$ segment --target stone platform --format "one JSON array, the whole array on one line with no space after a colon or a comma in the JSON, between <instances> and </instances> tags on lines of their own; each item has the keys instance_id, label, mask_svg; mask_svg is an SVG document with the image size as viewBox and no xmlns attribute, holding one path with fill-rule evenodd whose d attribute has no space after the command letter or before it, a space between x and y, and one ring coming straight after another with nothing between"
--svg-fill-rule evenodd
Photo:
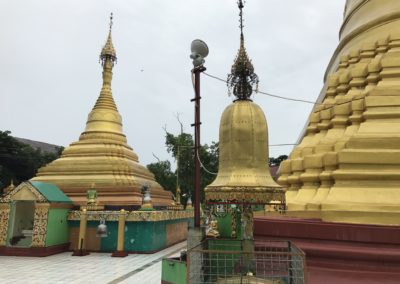
<instances>
[{"instance_id":1,"label":"stone platform","mask_svg":"<svg viewBox=\"0 0 400 284\"><path fill-rule=\"evenodd\" d=\"M138 283L157 284L161 283L161 259L165 257L171 257L179 255L181 250L186 248L186 242L183 242L153 254L131 254L124 258L112 258L109 253L95 253L82 257L73 257L70 252L62 253L42 258L32 257L20 257L0 256L0 283L5 284L18 284L31 283L52 284L75 283L116 284L122 283L126 284L130 283L134 284Z\"/></svg>"}]
</instances>

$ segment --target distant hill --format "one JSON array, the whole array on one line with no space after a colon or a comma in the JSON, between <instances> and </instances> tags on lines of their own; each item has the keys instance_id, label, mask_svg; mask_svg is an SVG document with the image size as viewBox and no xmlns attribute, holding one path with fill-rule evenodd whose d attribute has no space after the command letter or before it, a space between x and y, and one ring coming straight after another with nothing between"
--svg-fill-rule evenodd
<instances>
[{"instance_id":1,"label":"distant hill","mask_svg":"<svg viewBox=\"0 0 400 284\"><path fill-rule=\"evenodd\" d=\"M17 139L20 142L26 144L27 144L36 149L40 149L44 154L44 152L51 153L58 153L59 149L60 148L64 146L60 146L43 142L36 141L23 138L15 137L13 138Z\"/></svg>"}]
</instances>

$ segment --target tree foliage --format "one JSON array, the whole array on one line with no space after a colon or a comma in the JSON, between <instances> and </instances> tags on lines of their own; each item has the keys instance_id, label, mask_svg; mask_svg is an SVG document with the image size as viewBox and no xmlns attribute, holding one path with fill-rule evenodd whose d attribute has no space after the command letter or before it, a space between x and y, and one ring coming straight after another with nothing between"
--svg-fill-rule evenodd
<instances>
[{"instance_id":1,"label":"tree foliage","mask_svg":"<svg viewBox=\"0 0 400 284\"><path fill-rule=\"evenodd\" d=\"M173 192L175 195L176 187L176 174L171 169L171 165L170 161L166 160L164 161L158 161L158 162L147 165L147 167L155 176L156 181L161 185L167 190Z\"/></svg>"},{"instance_id":2,"label":"tree foliage","mask_svg":"<svg viewBox=\"0 0 400 284\"><path fill-rule=\"evenodd\" d=\"M287 155L281 155L276 158L272 157L269 158L269 165L270 167L275 166L279 166L281 162L289 158L288 157Z\"/></svg>"},{"instance_id":3,"label":"tree foliage","mask_svg":"<svg viewBox=\"0 0 400 284\"><path fill-rule=\"evenodd\" d=\"M2 189L10 184L11 180L16 184L34 177L38 169L44 165L54 160L59 157L63 149L61 146L57 153L42 152L40 149L35 149L29 145L22 143L10 135L11 131L0 131L0 194Z\"/></svg>"},{"instance_id":4,"label":"tree foliage","mask_svg":"<svg viewBox=\"0 0 400 284\"><path fill-rule=\"evenodd\" d=\"M175 135L166 131L165 142L167 150L177 162L177 167L173 173L171 170L171 166L169 161L158 161L147 166L149 170L153 172L157 181L166 189L172 191L175 195L178 179L181 190L181 193L194 197L194 160L195 156L193 135L186 133ZM201 188L203 189L215 179L215 175L211 173L217 173L218 169L218 143L212 141L211 145L206 144L201 146L199 152L201 164L205 167L201 170Z\"/></svg>"}]
</instances>

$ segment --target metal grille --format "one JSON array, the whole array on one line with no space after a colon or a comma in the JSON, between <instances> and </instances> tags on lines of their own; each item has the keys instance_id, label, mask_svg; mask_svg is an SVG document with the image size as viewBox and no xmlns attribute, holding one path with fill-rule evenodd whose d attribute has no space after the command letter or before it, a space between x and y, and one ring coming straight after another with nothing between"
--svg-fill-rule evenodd
<instances>
[{"instance_id":1,"label":"metal grille","mask_svg":"<svg viewBox=\"0 0 400 284\"><path fill-rule=\"evenodd\" d=\"M260 242L218 239L214 240L209 239L199 245L188 251L188 279L190 284L216 283L221 284L241 283L246 284L295 284L306 283L305 260L305 254L293 244L285 241L264 241Z\"/></svg>"}]
</instances>

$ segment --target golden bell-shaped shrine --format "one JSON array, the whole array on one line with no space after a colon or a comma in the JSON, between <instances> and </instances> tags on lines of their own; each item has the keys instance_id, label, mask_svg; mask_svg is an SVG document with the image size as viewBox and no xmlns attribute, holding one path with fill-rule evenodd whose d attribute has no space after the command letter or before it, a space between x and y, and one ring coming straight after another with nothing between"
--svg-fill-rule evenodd
<instances>
[{"instance_id":1,"label":"golden bell-shaped shrine","mask_svg":"<svg viewBox=\"0 0 400 284\"><path fill-rule=\"evenodd\" d=\"M311 114L300 144L295 147L288 160L281 163L279 183L287 188L286 198L288 206L288 214L300 217L318 217L325 221L376 224L400 225L400 134L400 0L347 0L343 23L340 33L340 42L327 69L325 85L317 104Z\"/></svg>"},{"instance_id":2,"label":"golden bell-shaped shrine","mask_svg":"<svg viewBox=\"0 0 400 284\"><path fill-rule=\"evenodd\" d=\"M111 17L110 31L105 45L101 53L100 58L103 68L103 85L99 96L92 110L89 114L84 132L79 136L79 141L73 143L64 150L60 158L41 168L32 180L52 183L58 186L76 204L82 205L86 204L86 195L92 184L96 184L99 205L123 206L130 205L142 205L141 187L145 185L151 187L152 203L156 206L167 206L172 204L172 194L166 191L155 181L154 176L145 166L139 164L138 157L127 143L127 139L122 130L122 120L113 98L111 88L112 70L117 58L115 50L113 46L111 32L112 19Z\"/></svg>"},{"instance_id":3,"label":"golden bell-shaped shrine","mask_svg":"<svg viewBox=\"0 0 400 284\"><path fill-rule=\"evenodd\" d=\"M219 170L216 179L205 188L206 201L213 203L263 204L276 200L282 200L284 195L282 187L275 182L271 176L268 164L268 131L266 118L261 108L250 99L253 92L253 86L258 84L258 78L254 71L253 65L248 57L245 49L243 32L241 32L239 51L234 64L228 77L228 85L237 99L224 110L221 118L219 134Z\"/></svg>"},{"instance_id":4,"label":"golden bell-shaped shrine","mask_svg":"<svg viewBox=\"0 0 400 284\"><path fill-rule=\"evenodd\" d=\"M219 136L219 170L216 178L205 190L207 200L213 200L236 201L233 203L268 203L272 200L280 200L282 197L281 187L275 182L271 176L268 165L268 135L266 118L261 108L256 104L250 100L236 100L224 110L221 118Z\"/></svg>"}]
</instances>

